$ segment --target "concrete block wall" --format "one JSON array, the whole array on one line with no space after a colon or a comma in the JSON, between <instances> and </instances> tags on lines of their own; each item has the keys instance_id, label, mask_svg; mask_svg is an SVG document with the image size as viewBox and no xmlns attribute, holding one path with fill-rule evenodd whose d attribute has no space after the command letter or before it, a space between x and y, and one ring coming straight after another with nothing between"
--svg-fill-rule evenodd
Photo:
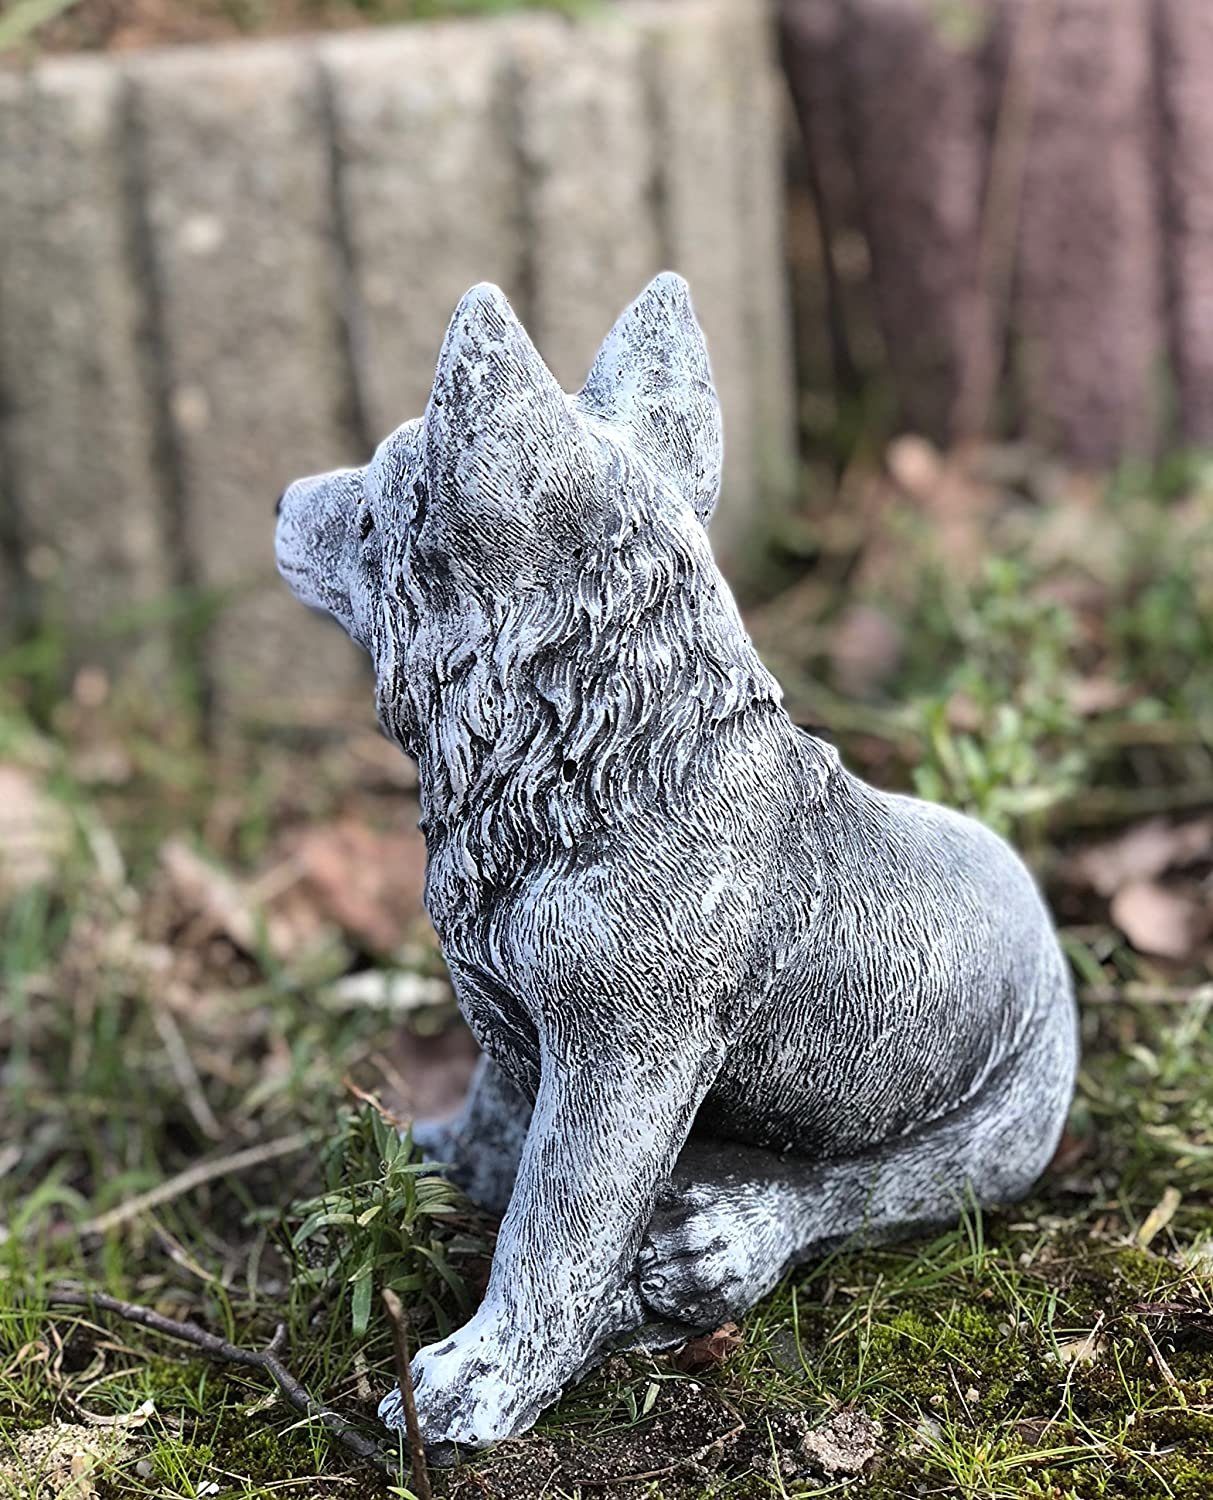
<instances>
[{"instance_id":1,"label":"concrete block wall","mask_svg":"<svg viewBox=\"0 0 1213 1500\"><path fill-rule=\"evenodd\" d=\"M725 567L742 573L768 511L785 503L794 475L794 409L783 245L781 100L765 5L759 0L642 0L572 21L537 15L43 63L26 75L0 74L0 627L17 628L22 612L57 614L77 659L122 669L136 653L158 672L171 645L161 606L176 591L221 604L204 630L176 637L205 682L215 720L225 724L370 713L363 664L335 627L300 610L272 572L272 502L290 477L360 459L397 423L422 411L446 320L467 285L488 278L505 287L561 381L576 389L613 317L655 271L669 265L686 274L706 329L725 407L728 475L714 538Z\"/></svg>"},{"instance_id":2,"label":"concrete block wall","mask_svg":"<svg viewBox=\"0 0 1213 1500\"><path fill-rule=\"evenodd\" d=\"M120 631L138 605L165 597L174 573L164 542L154 414L145 397L147 317L127 215L128 184L124 80L113 68L90 59L72 59L28 76L0 73L0 350L6 557L7 622L37 594L71 636L107 653L106 631ZM141 657L163 658L162 645L151 631L135 635Z\"/></svg>"}]
</instances>

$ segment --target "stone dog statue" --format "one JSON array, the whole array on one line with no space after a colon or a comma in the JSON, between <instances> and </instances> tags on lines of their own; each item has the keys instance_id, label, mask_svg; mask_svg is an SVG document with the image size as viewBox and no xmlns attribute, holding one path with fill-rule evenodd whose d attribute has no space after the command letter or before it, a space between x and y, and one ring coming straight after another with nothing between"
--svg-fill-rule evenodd
<instances>
[{"instance_id":1,"label":"stone dog statue","mask_svg":"<svg viewBox=\"0 0 1213 1500\"><path fill-rule=\"evenodd\" d=\"M680 277L661 274L619 318L575 397L560 390L500 291L480 285L463 297L446 334L427 411L385 439L368 465L293 482L278 505L277 564L299 599L332 614L373 658L381 727L419 764L427 898L462 1012L484 1051L464 1111L452 1124L416 1128L417 1141L486 1207L505 1212L484 1304L464 1328L417 1355L412 1373L426 1442L480 1446L522 1430L608 1348L674 1341L749 1309L792 1263L854 1238L875 1241L956 1217L962 1198L1001 1202L1026 1193L1051 1158L1067 1115L1076 1065L1076 1015L1066 966L1035 883L1010 848L986 828L942 807L876 791L846 772L833 749L792 724L714 563L706 529L721 481L722 425L703 338ZM380 1409L389 1424L403 1421L396 1393Z\"/></svg>"}]
</instances>

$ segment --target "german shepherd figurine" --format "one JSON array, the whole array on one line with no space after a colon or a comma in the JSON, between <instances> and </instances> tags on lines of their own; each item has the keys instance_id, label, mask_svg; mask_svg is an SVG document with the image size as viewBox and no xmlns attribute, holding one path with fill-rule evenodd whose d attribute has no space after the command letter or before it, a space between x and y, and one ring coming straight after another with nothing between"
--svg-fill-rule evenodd
<instances>
[{"instance_id":1,"label":"german shepherd figurine","mask_svg":"<svg viewBox=\"0 0 1213 1500\"><path fill-rule=\"evenodd\" d=\"M426 413L386 438L368 465L293 482L278 505L277 564L299 599L332 614L373 659L382 729L419 763L427 899L462 1012L484 1051L465 1108L452 1124L417 1128L417 1141L486 1207L505 1212L484 1303L464 1328L415 1356L416 1402L426 1442L478 1447L521 1431L607 1348L684 1337L748 1310L792 1264L849 1240L878 1241L955 1218L966 1194L985 1204L1024 1195L1051 1159L1068 1111L1077 1060L1075 1009L1066 966L1041 897L1015 853L988 829L940 806L876 791L846 772L832 748L793 726L714 563L706 529L719 490L723 431L704 342L681 277L660 274L612 328L580 393L564 395L498 289L474 287L453 314ZM403 1422L395 1392L380 1407L390 1426Z\"/></svg>"}]
</instances>

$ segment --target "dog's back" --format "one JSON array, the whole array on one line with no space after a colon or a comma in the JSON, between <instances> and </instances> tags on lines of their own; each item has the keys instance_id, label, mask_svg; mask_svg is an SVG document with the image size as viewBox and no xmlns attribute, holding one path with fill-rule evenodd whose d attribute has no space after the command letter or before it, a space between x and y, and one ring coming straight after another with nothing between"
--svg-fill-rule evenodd
<instances>
[{"instance_id":1,"label":"dog's back","mask_svg":"<svg viewBox=\"0 0 1213 1500\"><path fill-rule=\"evenodd\" d=\"M1039 891L1014 850L983 825L943 807L877 791L840 768L799 819L805 860L819 871L811 920L729 1058L702 1116L710 1128L773 1148L832 1156L866 1151L959 1107L1040 1032L1069 1037L1070 1058L1076 1057L1074 1004L1069 973ZM1072 1084L1073 1068L1042 1104L1052 1117L1065 1114Z\"/></svg>"}]
</instances>

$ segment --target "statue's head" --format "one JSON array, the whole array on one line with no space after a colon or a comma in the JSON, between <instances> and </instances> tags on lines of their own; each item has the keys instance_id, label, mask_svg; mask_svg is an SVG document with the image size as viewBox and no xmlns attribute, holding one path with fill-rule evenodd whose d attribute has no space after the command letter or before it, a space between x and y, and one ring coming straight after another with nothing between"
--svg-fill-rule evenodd
<instances>
[{"instance_id":1,"label":"statue's head","mask_svg":"<svg viewBox=\"0 0 1213 1500\"><path fill-rule=\"evenodd\" d=\"M367 465L295 481L280 500L276 537L277 566L299 599L332 614L373 657L384 726L415 750L420 683L458 674L460 657L496 641L504 618L530 612L533 635L542 636L543 600L551 629L596 631L607 600L634 612L708 574L720 589L704 531L720 490L722 425L703 337L682 278L665 272L622 314L602 345L583 389L572 397L562 391L498 288L475 286L461 301L446 332L426 413L386 438Z\"/></svg>"}]
</instances>

